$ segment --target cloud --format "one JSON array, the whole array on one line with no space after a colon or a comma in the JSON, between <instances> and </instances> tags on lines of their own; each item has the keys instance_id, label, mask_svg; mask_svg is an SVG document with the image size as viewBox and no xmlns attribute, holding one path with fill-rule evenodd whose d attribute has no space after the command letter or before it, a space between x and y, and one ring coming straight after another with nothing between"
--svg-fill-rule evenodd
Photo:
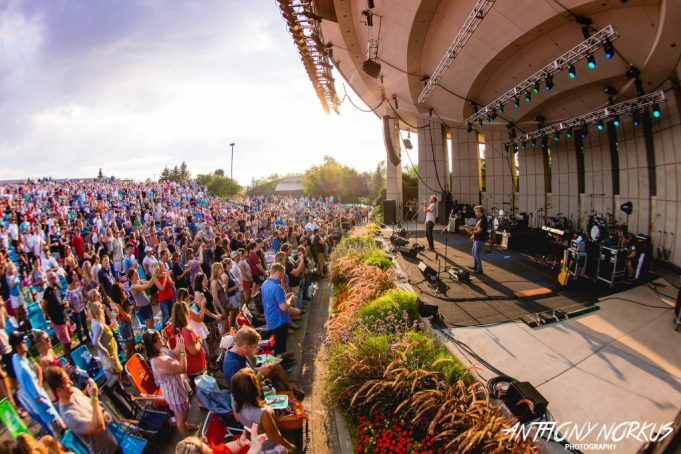
<instances>
[{"instance_id":1,"label":"cloud","mask_svg":"<svg viewBox=\"0 0 681 454\"><path fill-rule=\"evenodd\" d=\"M0 10L0 154L0 179L14 179L29 176L90 177L102 166L104 173L141 180L185 160L194 174L229 168L230 142L236 142L234 157L235 177L243 184L268 174L300 171L323 160L325 153L361 170L369 169L384 158L380 123L375 115L360 112L344 103L340 116L324 114L276 7L269 2L148 0L131 2L75 0L8 1Z\"/></svg>"}]
</instances>

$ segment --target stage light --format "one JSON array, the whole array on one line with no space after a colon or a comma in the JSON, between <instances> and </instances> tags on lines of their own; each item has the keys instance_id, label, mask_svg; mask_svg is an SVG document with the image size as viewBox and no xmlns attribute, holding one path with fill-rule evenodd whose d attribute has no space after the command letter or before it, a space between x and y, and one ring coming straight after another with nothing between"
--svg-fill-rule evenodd
<instances>
[{"instance_id":1,"label":"stage light","mask_svg":"<svg viewBox=\"0 0 681 454\"><path fill-rule=\"evenodd\" d=\"M497 115L493 110L490 114L491 120L494 121L496 119Z\"/></svg>"},{"instance_id":2,"label":"stage light","mask_svg":"<svg viewBox=\"0 0 681 454\"><path fill-rule=\"evenodd\" d=\"M634 109L632 114L634 126L639 126L641 118L640 113L638 109Z\"/></svg>"},{"instance_id":3,"label":"stage light","mask_svg":"<svg viewBox=\"0 0 681 454\"><path fill-rule=\"evenodd\" d=\"M504 110L504 108L503 104L499 104L498 109L497 109L499 114L503 114Z\"/></svg>"},{"instance_id":4,"label":"stage light","mask_svg":"<svg viewBox=\"0 0 681 454\"><path fill-rule=\"evenodd\" d=\"M547 137L545 136L542 137L542 142L541 144L542 148L546 148L547 146Z\"/></svg>"},{"instance_id":5,"label":"stage light","mask_svg":"<svg viewBox=\"0 0 681 454\"><path fill-rule=\"evenodd\" d=\"M536 140L537 139L533 138L531 140L531 145L532 147L536 147Z\"/></svg>"},{"instance_id":6,"label":"stage light","mask_svg":"<svg viewBox=\"0 0 681 454\"><path fill-rule=\"evenodd\" d=\"M472 132L473 126L471 125L473 124L469 122L468 124L467 122L467 131L468 133Z\"/></svg>"},{"instance_id":7,"label":"stage light","mask_svg":"<svg viewBox=\"0 0 681 454\"><path fill-rule=\"evenodd\" d=\"M525 101L529 103L531 100L531 93L528 89L525 93Z\"/></svg>"},{"instance_id":8,"label":"stage light","mask_svg":"<svg viewBox=\"0 0 681 454\"><path fill-rule=\"evenodd\" d=\"M518 97L514 97L513 100L514 104L514 108L518 108L520 104L520 101Z\"/></svg>"},{"instance_id":9,"label":"stage light","mask_svg":"<svg viewBox=\"0 0 681 454\"><path fill-rule=\"evenodd\" d=\"M560 138L560 132L558 131L556 131L554 135L554 141L558 142Z\"/></svg>"},{"instance_id":10,"label":"stage light","mask_svg":"<svg viewBox=\"0 0 681 454\"><path fill-rule=\"evenodd\" d=\"M538 94L540 90L540 83L541 82L537 81L534 83L533 92L536 94Z\"/></svg>"},{"instance_id":11,"label":"stage light","mask_svg":"<svg viewBox=\"0 0 681 454\"><path fill-rule=\"evenodd\" d=\"M509 146L505 146L507 147L504 147L505 153L505 155L508 155L509 153Z\"/></svg>"},{"instance_id":12,"label":"stage light","mask_svg":"<svg viewBox=\"0 0 681 454\"><path fill-rule=\"evenodd\" d=\"M597 128L600 132L601 131L604 129L604 124L603 120L598 120L597 124Z\"/></svg>"},{"instance_id":13,"label":"stage light","mask_svg":"<svg viewBox=\"0 0 681 454\"><path fill-rule=\"evenodd\" d=\"M554 85L553 81L553 77L552 75L548 75L546 78L545 85L545 89L548 91L552 89Z\"/></svg>"},{"instance_id":14,"label":"stage light","mask_svg":"<svg viewBox=\"0 0 681 454\"><path fill-rule=\"evenodd\" d=\"M573 129L571 128L567 130L566 137L568 138L572 138L573 134Z\"/></svg>"},{"instance_id":15,"label":"stage light","mask_svg":"<svg viewBox=\"0 0 681 454\"><path fill-rule=\"evenodd\" d=\"M617 114L616 114L613 119L613 122L614 126L619 127L621 123L620 120L620 116Z\"/></svg>"},{"instance_id":16,"label":"stage light","mask_svg":"<svg viewBox=\"0 0 681 454\"><path fill-rule=\"evenodd\" d=\"M489 123L492 121L492 117L491 113L488 113L486 118L486 122Z\"/></svg>"},{"instance_id":17,"label":"stage light","mask_svg":"<svg viewBox=\"0 0 681 454\"><path fill-rule=\"evenodd\" d=\"M606 37L603 41L603 46L606 58L611 59L614 55L615 51L613 46L609 39L609 38Z\"/></svg>"},{"instance_id":18,"label":"stage light","mask_svg":"<svg viewBox=\"0 0 681 454\"><path fill-rule=\"evenodd\" d=\"M570 65L568 69L569 76L572 80L573 79L576 77L576 69L574 65Z\"/></svg>"},{"instance_id":19,"label":"stage light","mask_svg":"<svg viewBox=\"0 0 681 454\"><path fill-rule=\"evenodd\" d=\"M581 134L582 138L584 138L588 136L589 132L588 126L586 123L582 123L581 128Z\"/></svg>"},{"instance_id":20,"label":"stage light","mask_svg":"<svg viewBox=\"0 0 681 454\"><path fill-rule=\"evenodd\" d=\"M482 119L481 117L478 121L478 126L481 127L482 127L483 124Z\"/></svg>"},{"instance_id":21,"label":"stage light","mask_svg":"<svg viewBox=\"0 0 681 454\"><path fill-rule=\"evenodd\" d=\"M593 55L589 55L587 58L588 66L590 69L594 69L596 67L596 63L595 58Z\"/></svg>"},{"instance_id":22,"label":"stage light","mask_svg":"<svg viewBox=\"0 0 681 454\"><path fill-rule=\"evenodd\" d=\"M525 150L527 145L527 142L525 141L524 140L521 144L523 150Z\"/></svg>"},{"instance_id":23,"label":"stage light","mask_svg":"<svg viewBox=\"0 0 681 454\"><path fill-rule=\"evenodd\" d=\"M657 102L653 102L652 107L653 112L653 116L656 118L660 118L661 116L661 112L659 108L659 106Z\"/></svg>"}]
</instances>

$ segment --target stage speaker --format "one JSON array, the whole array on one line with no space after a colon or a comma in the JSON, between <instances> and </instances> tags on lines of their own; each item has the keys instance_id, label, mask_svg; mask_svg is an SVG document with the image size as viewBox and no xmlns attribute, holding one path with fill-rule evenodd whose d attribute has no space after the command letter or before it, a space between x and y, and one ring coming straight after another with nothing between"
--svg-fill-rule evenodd
<instances>
[{"instance_id":1,"label":"stage speaker","mask_svg":"<svg viewBox=\"0 0 681 454\"><path fill-rule=\"evenodd\" d=\"M383 204L384 214L384 222L387 224L394 224L397 222L396 203L395 199L386 199Z\"/></svg>"},{"instance_id":2,"label":"stage speaker","mask_svg":"<svg viewBox=\"0 0 681 454\"><path fill-rule=\"evenodd\" d=\"M415 249L403 246L399 246L396 248L402 255L414 258L418 257L417 256L417 250Z\"/></svg>"},{"instance_id":3,"label":"stage speaker","mask_svg":"<svg viewBox=\"0 0 681 454\"><path fill-rule=\"evenodd\" d=\"M406 246L409 242L409 241L396 234L392 234L390 238L390 242L393 244L397 246Z\"/></svg>"},{"instance_id":4,"label":"stage speaker","mask_svg":"<svg viewBox=\"0 0 681 454\"><path fill-rule=\"evenodd\" d=\"M437 279L437 271L432 268L421 261L418 266L424 277L429 280L433 280Z\"/></svg>"},{"instance_id":5,"label":"stage speaker","mask_svg":"<svg viewBox=\"0 0 681 454\"><path fill-rule=\"evenodd\" d=\"M439 317L439 306L426 303L419 300L419 314L423 317Z\"/></svg>"},{"instance_id":6,"label":"stage speaker","mask_svg":"<svg viewBox=\"0 0 681 454\"><path fill-rule=\"evenodd\" d=\"M520 421L524 423L540 418L544 416L549 402L541 395L535 387L528 382L512 382L505 396L505 403L508 408ZM522 400L527 400L533 404L533 409L525 402Z\"/></svg>"}]
</instances>

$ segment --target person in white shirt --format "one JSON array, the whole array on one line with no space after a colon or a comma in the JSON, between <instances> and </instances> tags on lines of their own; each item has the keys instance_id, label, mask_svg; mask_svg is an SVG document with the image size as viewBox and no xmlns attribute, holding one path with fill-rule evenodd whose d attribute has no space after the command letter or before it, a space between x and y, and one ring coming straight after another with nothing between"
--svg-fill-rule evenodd
<instances>
[{"instance_id":1,"label":"person in white shirt","mask_svg":"<svg viewBox=\"0 0 681 454\"><path fill-rule=\"evenodd\" d=\"M41 266L45 272L52 271L57 272L59 268L59 265L55 258L50 254L49 249L45 248L40 256Z\"/></svg>"},{"instance_id":2,"label":"person in white shirt","mask_svg":"<svg viewBox=\"0 0 681 454\"><path fill-rule=\"evenodd\" d=\"M426 211L425 227L426 233L425 233L429 246L428 251L434 251L434 245L433 232L435 221L435 211L436 207L437 199L435 195L430 197L429 203L426 207L426 201L423 202L424 208L425 213Z\"/></svg>"}]
</instances>

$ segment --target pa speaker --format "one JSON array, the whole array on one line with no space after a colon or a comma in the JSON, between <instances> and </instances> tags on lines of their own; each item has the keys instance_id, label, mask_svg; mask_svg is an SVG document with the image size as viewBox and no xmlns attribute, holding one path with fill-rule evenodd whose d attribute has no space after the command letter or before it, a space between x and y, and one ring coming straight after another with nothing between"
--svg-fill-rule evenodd
<instances>
[{"instance_id":1,"label":"pa speaker","mask_svg":"<svg viewBox=\"0 0 681 454\"><path fill-rule=\"evenodd\" d=\"M424 277L429 280L433 280L437 278L437 271L436 271L431 267L427 265L423 262L421 261L418 266Z\"/></svg>"},{"instance_id":2,"label":"pa speaker","mask_svg":"<svg viewBox=\"0 0 681 454\"><path fill-rule=\"evenodd\" d=\"M405 246L410 242L396 234L392 234L390 238L391 243L397 246Z\"/></svg>"},{"instance_id":3,"label":"pa speaker","mask_svg":"<svg viewBox=\"0 0 681 454\"><path fill-rule=\"evenodd\" d=\"M396 208L396 201L393 199L386 199L383 204L384 214L384 222L387 224L395 224L397 220L396 215L397 217Z\"/></svg>"},{"instance_id":4,"label":"pa speaker","mask_svg":"<svg viewBox=\"0 0 681 454\"><path fill-rule=\"evenodd\" d=\"M528 382L512 382L505 396L505 404L514 415L522 422L528 422L544 416L549 402L543 397L535 387ZM531 406L526 402L532 402Z\"/></svg>"},{"instance_id":5,"label":"pa speaker","mask_svg":"<svg viewBox=\"0 0 681 454\"><path fill-rule=\"evenodd\" d=\"M412 258L416 258L417 256L417 250L403 246L398 246L397 249L402 255L407 256Z\"/></svg>"}]
</instances>

